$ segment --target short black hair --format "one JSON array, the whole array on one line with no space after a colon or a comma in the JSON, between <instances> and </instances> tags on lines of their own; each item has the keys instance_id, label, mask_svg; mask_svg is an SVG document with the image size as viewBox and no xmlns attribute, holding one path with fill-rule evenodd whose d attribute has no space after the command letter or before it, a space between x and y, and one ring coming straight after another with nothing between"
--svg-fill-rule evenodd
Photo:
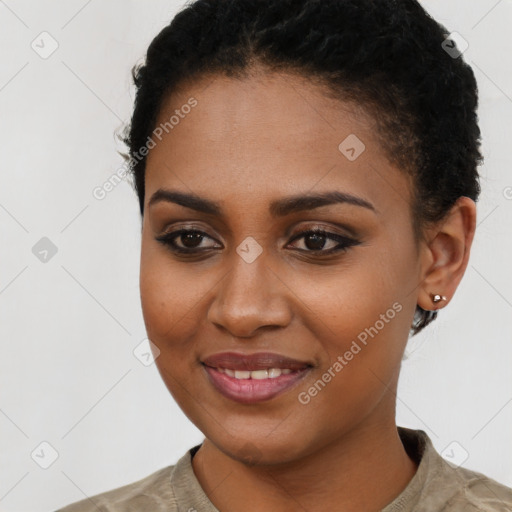
<instances>
[{"instance_id":1,"label":"short black hair","mask_svg":"<svg viewBox=\"0 0 512 512\"><path fill-rule=\"evenodd\" d=\"M447 41L453 46L447 29L432 18L416 0L196 0L188 3L154 39L148 47L145 62L131 68L136 91L133 115L121 138L129 149L129 168L139 200L141 216L144 212L145 172L146 159L138 154L154 129L161 105L183 82L211 74L222 74L232 77L244 77L258 64L271 71L293 72L326 86L333 97L358 103L371 113L376 122L376 133L389 159L412 177L414 199L412 209L415 234L421 236L421 228L430 222L441 220L459 197L466 196L477 202L480 191L478 167L484 160L480 152L480 131L477 118L478 92L473 71L460 54L446 51ZM411 331L414 335L436 318L437 312L424 310L417 306Z\"/></svg>"}]
</instances>

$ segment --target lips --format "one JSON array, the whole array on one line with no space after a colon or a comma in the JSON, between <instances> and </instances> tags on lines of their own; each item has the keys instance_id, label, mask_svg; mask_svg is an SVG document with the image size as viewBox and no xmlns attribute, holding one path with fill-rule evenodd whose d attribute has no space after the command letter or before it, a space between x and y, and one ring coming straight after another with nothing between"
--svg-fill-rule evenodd
<instances>
[{"instance_id":1,"label":"lips","mask_svg":"<svg viewBox=\"0 0 512 512\"><path fill-rule=\"evenodd\" d=\"M252 371L276 369L297 371L305 369L312 366L310 363L294 359L278 354L268 352L264 352L253 354L246 354L231 352L225 352L212 355L202 360L203 364L212 368L220 368L235 371Z\"/></svg>"},{"instance_id":2,"label":"lips","mask_svg":"<svg viewBox=\"0 0 512 512\"><path fill-rule=\"evenodd\" d=\"M259 353L250 355L231 352L225 352L206 357L202 362L209 380L213 387L225 397L233 401L245 404L253 404L270 400L292 389L307 376L313 365L307 362L294 359L276 353Z\"/></svg>"}]
</instances>

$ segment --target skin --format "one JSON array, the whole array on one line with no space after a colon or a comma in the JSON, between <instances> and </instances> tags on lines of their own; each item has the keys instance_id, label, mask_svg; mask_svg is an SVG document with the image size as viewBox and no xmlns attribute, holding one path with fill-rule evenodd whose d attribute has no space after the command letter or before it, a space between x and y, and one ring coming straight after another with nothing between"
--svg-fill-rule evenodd
<instances>
[{"instance_id":1,"label":"skin","mask_svg":"<svg viewBox=\"0 0 512 512\"><path fill-rule=\"evenodd\" d=\"M147 158L145 207L142 230L140 287L143 315L149 337L160 352L155 361L165 384L185 414L204 434L206 439L192 461L195 474L214 505L224 512L244 510L377 511L391 502L407 486L417 468L404 449L397 432L395 420L396 391L401 361L417 303L427 310L446 306L464 274L475 227L475 202L462 197L443 221L424 230L425 240L416 241L412 228L410 178L390 162L375 136L373 119L358 106L327 97L318 86L292 74L259 72L241 80L220 76L203 77L185 85L163 103L156 125L164 122L193 95L199 104L151 149ZM263 403L241 404L224 397L210 384L200 360L220 351L254 352L271 351L314 364L313 370L292 389ZM335 190L352 194L372 203L374 210L351 204L335 204L276 218L269 214L269 203L286 196ZM299 393L307 391L366 328L372 326L397 302L402 308L307 405L298 400ZM150 197L161 187L218 201L224 213L219 217L163 201L149 206ZM193 245L182 237L174 240L179 246L209 248L203 255L187 258L175 254L155 238L181 228L196 229L206 234ZM297 234L316 227L355 239L359 243L326 257L317 254L339 245L334 239L315 246L307 236L291 241ZM337 147L351 133L365 143L365 151L354 161L349 161ZM235 251L249 235L257 241L263 252L250 264ZM429 293L445 294L449 300L434 306Z\"/></svg>"}]
</instances>

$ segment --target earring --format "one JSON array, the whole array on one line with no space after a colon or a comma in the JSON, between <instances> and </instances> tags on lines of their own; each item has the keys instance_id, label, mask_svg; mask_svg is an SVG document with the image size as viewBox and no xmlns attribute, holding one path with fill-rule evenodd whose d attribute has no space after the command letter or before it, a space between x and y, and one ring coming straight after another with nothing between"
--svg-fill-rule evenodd
<instances>
[{"instance_id":1,"label":"earring","mask_svg":"<svg viewBox=\"0 0 512 512\"><path fill-rule=\"evenodd\" d=\"M446 296L441 295L437 294L432 294L431 292L430 296L433 303L436 304L442 301L446 301L447 300Z\"/></svg>"}]
</instances>

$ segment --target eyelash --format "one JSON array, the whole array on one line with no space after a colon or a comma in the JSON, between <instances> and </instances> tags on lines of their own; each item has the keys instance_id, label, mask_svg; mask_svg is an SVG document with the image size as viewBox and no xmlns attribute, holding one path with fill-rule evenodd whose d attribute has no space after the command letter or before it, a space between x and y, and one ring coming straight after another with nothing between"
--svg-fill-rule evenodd
<instances>
[{"instance_id":1,"label":"eyelash","mask_svg":"<svg viewBox=\"0 0 512 512\"><path fill-rule=\"evenodd\" d=\"M329 255L340 252L345 252L351 247L359 244L360 242L345 236L329 232L320 228L313 229L301 232L295 236L290 242L292 242L310 235L318 235L323 236L327 239L333 240L339 242L339 245L328 250L316 250L300 249L299 252L323 256ZM187 255L191 256L196 255L202 252L206 252L210 248L202 249L184 249L176 245L175 239L185 234L197 234L203 237L212 238L203 232L195 229L180 229L155 238L174 253L181 255Z\"/></svg>"}]
</instances>

